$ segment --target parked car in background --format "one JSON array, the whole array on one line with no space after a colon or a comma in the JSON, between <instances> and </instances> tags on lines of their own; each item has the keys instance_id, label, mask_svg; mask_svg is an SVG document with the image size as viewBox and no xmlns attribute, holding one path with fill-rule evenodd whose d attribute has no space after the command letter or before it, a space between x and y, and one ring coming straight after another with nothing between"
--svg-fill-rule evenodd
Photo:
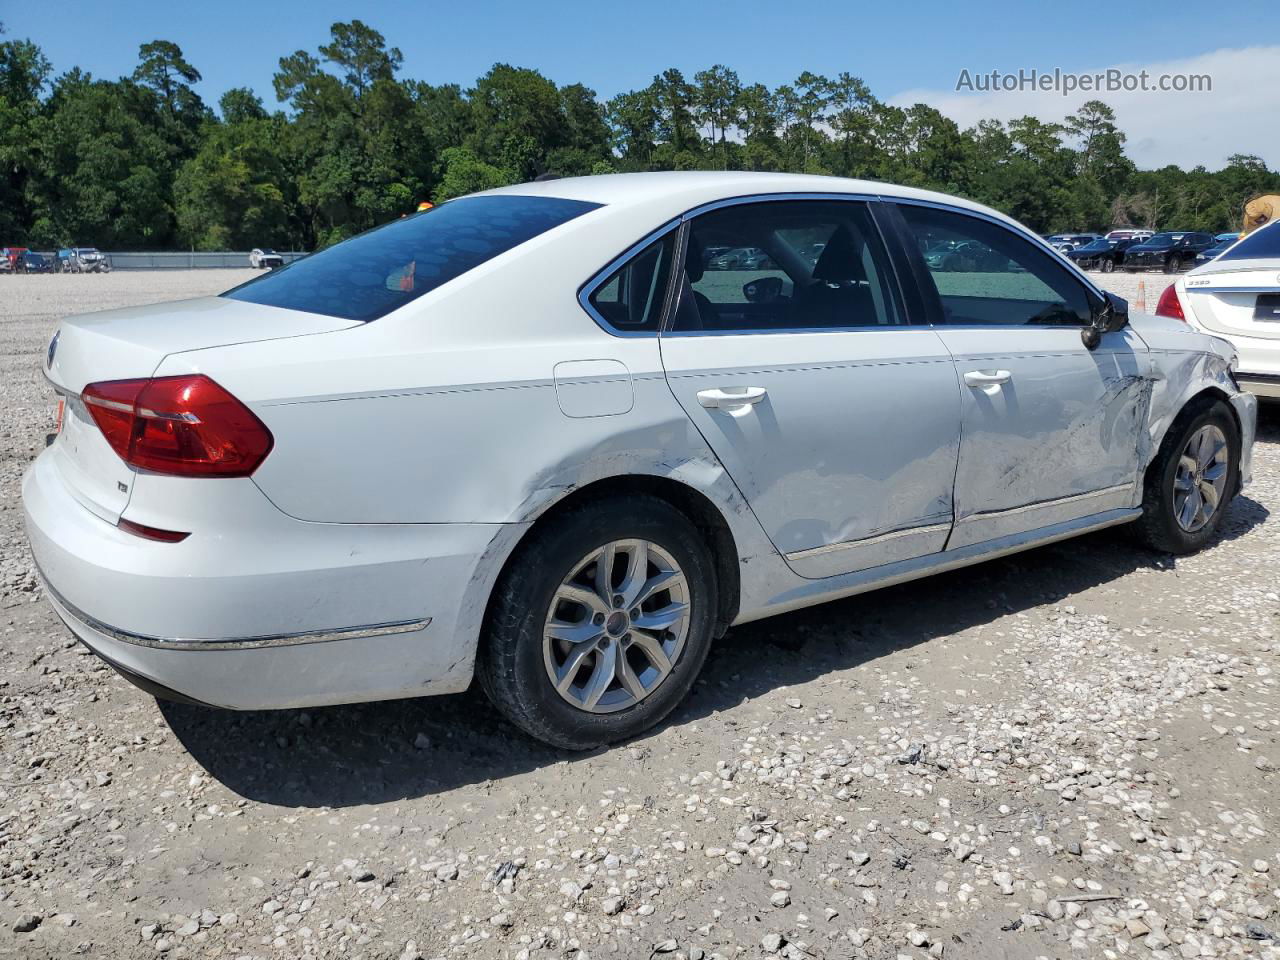
<instances>
[{"instance_id":1,"label":"parked car in background","mask_svg":"<svg viewBox=\"0 0 1280 960\"><path fill-rule=\"evenodd\" d=\"M924 261L930 270L942 272L967 272L976 273L1005 271L1009 269L1008 259L986 245L969 240L946 239L934 242L924 251Z\"/></svg>"},{"instance_id":2,"label":"parked car in background","mask_svg":"<svg viewBox=\"0 0 1280 960\"><path fill-rule=\"evenodd\" d=\"M1214 244L1196 255L1194 262L1194 266L1200 266L1217 258L1240 239L1240 235L1235 233L1217 235L1214 239Z\"/></svg>"},{"instance_id":3,"label":"parked car in background","mask_svg":"<svg viewBox=\"0 0 1280 960\"><path fill-rule=\"evenodd\" d=\"M94 273L110 271L110 260L96 248L90 247L80 247L78 248L65 248L58 251L54 262L54 271L68 273Z\"/></svg>"},{"instance_id":4,"label":"parked car in background","mask_svg":"<svg viewBox=\"0 0 1280 960\"><path fill-rule=\"evenodd\" d=\"M1100 238L1092 242L1069 252L1065 255L1082 269L1095 269L1108 273L1114 271L1116 267L1123 263L1126 250L1138 241L1131 239L1114 239Z\"/></svg>"},{"instance_id":5,"label":"parked car in background","mask_svg":"<svg viewBox=\"0 0 1280 960\"><path fill-rule=\"evenodd\" d=\"M50 261L42 255L36 252L28 250L23 253L17 262L16 267L17 272L30 273L46 273L51 272L52 268Z\"/></svg>"},{"instance_id":6,"label":"parked car in background","mask_svg":"<svg viewBox=\"0 0 1280 960\"><path fill-rule=\"evenodd\" d=\"M1120 240L1141 241L1149 238L1154 235L1155 231L1135 228L1120 228L1109 232L1105 235L1105 239L1112 240Z\"/></svg>"},{"instance_id":7,"label":"parked car in background","mask_svg":"<svg viewBox=\"0 0 1280 960\"><path fill-rule=\"evenodd\" d=\"M1127 522L1160 551L1193 552L1216 537L1231 499L1250 476L1257 401L1230 380L1231 345L1170 319L1134 313L1013 220L970 201L912 188L826 177L705 172L571 178L516 185L448 201L210 297L61 320L43 371L68 406L60 432L31 466L22 485L28 538L50 602L77 637L126 676L158 695L250 710L462 692L475 676L495 707L531 736L580 750L633 736L661 721L689 692L714 640L735 625ZM757 299L706 267L700 251L716 245L765 252L780 274ZM941 240L988 250L976 275L931 268L920 250Z\"/></svg>"},{"instance_id":8,"label":"parked car in background","mask_svg":"<svg viewBox=\"0 0 1280 960\"><path fill-rule=\"evenodd\" d=\"M249 259L251 267L257 269L275 269L284 265L283 257L270 248L255 248L250 253Z\"/></svg>"},{"instance_id":9,"label":"parked car in background","mask_svg":"<svg viewBox=\"0 0 1280 960\"><path fill-rule=\"evenodd\" d=\"M27 247L8 247L0 248L0 259L3 259L7 265L6 272L20 272L19 260L28 248Z\"/></svg>"},{"instance_id":10,"label":"parked car in background","mask_svg":"<svg viewBox=\"0 0 1280 960\"><path fill-rule=\"evenodd\" d=\"M1212 261L1196 267L1165 289L1157 305L1156 314L1181 320L1200 330L1227 339L1239 354L1233 377L1244 388L1259 396L1280 400L1280 221L1275 221L1236 241Z\"/></svg>"},{"instance_id":11,"label":"parked car in background","mask_svg":"<svg viewBox=\"0 0 1280 960\"><path fill-rule=\"evenodd\" d=\"M1126 251L1123 269L1130 272L1145 270L1159 269L1167 273L1176 273L1193 265L1196 256L1213 245L1213 236L1207 233L1191 231L1169 231L1156 234L1147 240L1132 246Z\"/></svg>"},{"instance_id":12,"label":"parked car in background","mask_svg":"<svg viewBox=\"0 0 1280 960\"><path fill-rule=\"evenodd\" d=\"M769 256L764 250L755 247L732 248L712 260L709 265L710 269L717 270L749 270L768 269L772 268Z\"/></svg>"},{"instance_id":13,"label":"parked car in background","mask_svg":"<svg viewBox=\"0 0 1280 960\"><path fill-rule=\"evenodd\" d=\"M1088 244L1100 238L1099 234L1087 233L1078 234L1055 234L1045 238L1048 244L1065 255L1071 251Z\"/></svg>"}]
</instances>

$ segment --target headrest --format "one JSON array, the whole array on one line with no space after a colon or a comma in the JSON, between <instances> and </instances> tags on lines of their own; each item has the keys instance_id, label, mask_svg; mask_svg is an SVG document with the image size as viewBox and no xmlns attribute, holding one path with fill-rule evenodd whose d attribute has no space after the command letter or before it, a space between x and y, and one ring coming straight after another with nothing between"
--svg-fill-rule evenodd
<instances>
[{"instance_id":1,"label":"headrest","mask_svg":"<svg viewBox=\"0 0 1280 960\"><path fill-rule=\"evenodd\" d=\"M696 283L702 279L705 269L705 259L703 246L690 230L688 235L685 262L685 269L690 283Z\"/></svg>"},{"instance_id":2,"label":"headrest","mask_svg":"<svg viewBox=\"0 0 1280 960\"><path fill-rule=\"evenodd\" d=\"M865 280L861 261L854 238L846 226L842 224L831 235L815 265L812 279L830 283L840 283Z\"/></svg>"}]
</instances>

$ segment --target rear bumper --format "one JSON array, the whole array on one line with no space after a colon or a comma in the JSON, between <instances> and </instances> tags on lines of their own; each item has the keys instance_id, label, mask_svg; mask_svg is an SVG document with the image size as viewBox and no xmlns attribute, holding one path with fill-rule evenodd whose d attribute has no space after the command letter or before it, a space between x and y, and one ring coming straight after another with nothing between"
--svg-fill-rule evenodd
<instances>
[{"instance_id":1,"label":"rear bumper","mask_svg":"<svg viewBox=\"0 0 1280 960\"><path fill-rule=\"evenodd\" d=\"M90 512L66 489L51 457L41 454L24 479L23 494L28 539L54 609L79 639L128 677L199 702L236 709L272 709L456 692L469 685L487 585L487 554L510 537L505 525L455 524L381 525L317 524L294 520L281 513L249 482L229 481L218 497L237 501L214 531L197 529L182 543L157 543L126 534Z\"/></svg>"},{"instance_id":2,"label":"rear bumper","mask_svg":"<svg viewBox=\"0 0 1280 960\"><path fill-rule=\"evenodd\" d=\"M1262 398L1275 399L1280 399L1280 374L1264 374L1239 372L1235 374L1235 379L1242 389Z\"/></svg>"}]
</instances>

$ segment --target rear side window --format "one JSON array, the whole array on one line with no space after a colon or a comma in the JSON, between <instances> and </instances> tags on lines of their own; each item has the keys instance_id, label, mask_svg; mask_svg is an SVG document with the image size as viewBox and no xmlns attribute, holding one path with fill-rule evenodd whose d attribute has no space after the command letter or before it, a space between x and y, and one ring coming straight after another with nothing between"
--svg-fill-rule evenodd
<instances>
[{"instance_id":1,"label":"rear side window","mask_svg":"<svg viewBox=\"0 0 1280 960\"><path fill-rule=\"evenodd\" d=\"M500 195L465 197L445 203L429 211L388 223L230 290L222 296L238 300L360 321L374 320L532 238L600 206L594 203L549 197Z\"/></svg>"},{"instance_id":2,"label":"rear side window","mask_svg":"<svg viewBox=\"0 0 1280 960\"><path fill-rule=\"evenodd\" d=\"M665 237L647 246L611 275L591 293L588 300L598 317L616 333L655 333L659 327L676 236L673 230Z\"/></svg>"},{"instance_id":3,"label":"rear side window","mask_svg":"<svg viewBox=\"0 0 1280 960\"><path fill-rule=\"evenodd\" d=\"M1269 224L1249 235L1231 249L1222 254L1218 259L1223 260L1252 259L1273 259L1280 258L1280 228L1274 224Z\"/></svg>"},{"instance_id":4,"label":"rear side window","mask_svg":"<svg viewBox=\"0 0 1280 960\"><path fill-rule=\"evenodd\" d=\"M851 329L897 325L903 322L887 255L869 211L862 201L798 200L736 204L698 216L689 223L681 293L672 328L676 332L753 333Z\"/></svg>"}]
</instances>

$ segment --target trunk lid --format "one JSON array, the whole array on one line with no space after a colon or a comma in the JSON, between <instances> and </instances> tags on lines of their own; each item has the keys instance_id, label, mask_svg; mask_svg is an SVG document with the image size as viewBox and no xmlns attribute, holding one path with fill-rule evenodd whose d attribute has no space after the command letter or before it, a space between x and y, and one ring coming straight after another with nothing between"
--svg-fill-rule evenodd
<instances>
[{"instance_id":1,"label":"trunk lid","mask_svg":"<svg viewBox=\"0 0 1280 960\"><path fill-rule=\"evenodd\" d=\"M1280 270L1275 261L1236 260L1212 265L1218 269L1199 268L1185 277L1186 298L1197 322L1207 330L1226 336L1233 335L1280 341Z\"/></svg>"},{"instance_id":2,"label":"trunk lid","mask_svg":"<svg viewBox=\"0 0 1280 960\"><path fill-rule=\"evenodd\" d=\"M99 381L149 378L167 355L198 349L333 332L361 325L352 321L214 297L114 310L66 318L59 326L45 357L45 374L64 401L60 433L48 451L69 491L88 509L110 523L116 523L129 502L135 471L115 453L79 396L86 385Z\"/></svg>"}]
</instances>

